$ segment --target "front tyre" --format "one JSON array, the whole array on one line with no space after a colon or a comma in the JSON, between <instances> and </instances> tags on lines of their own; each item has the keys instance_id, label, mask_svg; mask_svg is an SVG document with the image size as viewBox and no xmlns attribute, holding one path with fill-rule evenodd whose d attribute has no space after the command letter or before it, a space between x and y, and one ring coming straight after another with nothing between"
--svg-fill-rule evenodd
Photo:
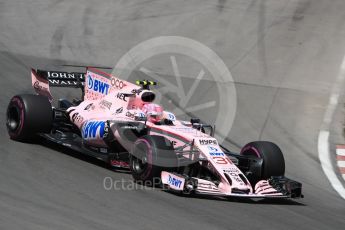
<instances>
[{"instance_id":1,"label":"front tyre","mask_svg":"<svg viewBox=\"0 0 345 230\"><path fill-rule=\"evenodd\" d=\"M252 158L256 158L258 163L251 165L249 170L251 174L247 176L253 186L259 181L268 179L272 177L280 176L284 176L285 170L285 161L282 152L279 147L275 144L271 142L263 141L257 141L246 144L241 151L241 155L249 156Z\"/></svg>"},{"instance_id":2,"label":"front tyre","mask_svg":"<svg viewBox=\"0 0 345 230\"><path fill-rule=\"evenodd\" d=\"M172 144L169 140L161 136L150 135L146 135L138 139L134 144L134 146L130 156L130 167L132 174L133 178L138 182L152 185L161 184L161 171L175 171L177 167L177 157Z\"/></svg>"},{"instance_id":3,"label":"front tyre","mask_svg":"<svg viewBox=\"0 0 345 230\"><path fill-rule=\"evenodd\" d=\"M11 99L7 109L7 122L6 122L8 133L11 139L19 141L28 141L33 140L36 134L41 133L50 133L53 120L53 113L51 104L48 99L49 98L39 95L35 95L25 94L23 95L16 95Z\"/></svg>"}]
</instances>

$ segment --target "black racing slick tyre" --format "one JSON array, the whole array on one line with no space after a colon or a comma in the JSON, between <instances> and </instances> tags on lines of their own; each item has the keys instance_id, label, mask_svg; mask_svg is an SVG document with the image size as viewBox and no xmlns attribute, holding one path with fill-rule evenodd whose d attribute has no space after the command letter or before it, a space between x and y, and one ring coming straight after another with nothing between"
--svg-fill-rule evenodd
<instances>
[{"instance_id":1,"label":"black racing slick tyre","mask_svg":"<svg viewBox=\"0 0 345 230\"><path fill-rule=\"evenodd\" d=\"M263 141L258 141L249 143L243 147L241 151L241 155L250 156L258 159L259 164L254 164L250 166L250 170L252 174L248 176L248 178L252 184L256 184L257 181L268 179L273 176L284 176L285 172L285 161L282 152L279 147L275 144L271 142Z\"/></svg>"},{"instance_id":2,"label":"black racing slick tyre","mask_svg":"<svg viewBox=\"0 0 345 230\"><path fill-rule=\"evenodd\" d=\"M130 168L133 177L137 182L144 183L147 185L156 185L161 184L161 171L167 171L171 172L176 170L178 162L177 157L172 144L170 141L162 136L151 135L147 135L138 139L134 144L134 146L130 155Z\"/></svg>"},{"instance_id":3,"label":"black racing slick tyre","mask_svg":"<svg viewBox=\"0 0 345 230\"><path fill-rule=\"evenodd\" d=\"M17 95L12 98L9 103L7 110L7 122L6 122L8 133L11 139L19 141L29 141L33 140L37 133L50 133L53 120L53 113L51 104L47 97L39 95L23 94L25 95Z\"/></svg>"}]
</instances>

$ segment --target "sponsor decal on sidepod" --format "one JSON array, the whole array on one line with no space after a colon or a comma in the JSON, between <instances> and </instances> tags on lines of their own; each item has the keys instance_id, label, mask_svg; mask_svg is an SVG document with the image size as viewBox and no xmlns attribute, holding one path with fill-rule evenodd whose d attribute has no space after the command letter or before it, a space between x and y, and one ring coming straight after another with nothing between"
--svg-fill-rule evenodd
<instances>
[{"instance_id":1,"label":"sponsor decal on sidepod","mask_svg":"<svg viewBox=\"0 0 345 230\"><path fill-rule=\"evenodd\" d=\"M123 107L118 108L115 112L115 114L119 114L123 112Z\"/></svg>"},{"instance_id":2,"label":"sponsor decal on sidepod","mask_svg":"<svg viewBox=\"0 0 345 230\"><path fill-rule=\"evenodd\" d=\"M105 121L92 121L85 123L85 125L83 127L82 134L84 139L94 139L103 138L103 137L105 133Z\"/></svg>"},{"instance_id":3,"label":"sponsor decal on sidepod","mask_svg":"<svg viewBox=\"0 0 345 230\"><path fill-rule=\"evenodd\" d=\"M103 106L103 107L108 109L109 111L112 105L112 103L108 101L103 99L104 100L100 101L100 105Z\"/></svg>"},{"instance_id":4,"label":"sponsor decal on sidepod","mask_svg":"<svg viewBox=\"0 0 345 230\"><path fill-rule=\"evenodd\" d=\"M117 98L126 102L127 102L126 97L126 95L122 93L118 93L117 96Z\"/></svg>"}]
</instances>

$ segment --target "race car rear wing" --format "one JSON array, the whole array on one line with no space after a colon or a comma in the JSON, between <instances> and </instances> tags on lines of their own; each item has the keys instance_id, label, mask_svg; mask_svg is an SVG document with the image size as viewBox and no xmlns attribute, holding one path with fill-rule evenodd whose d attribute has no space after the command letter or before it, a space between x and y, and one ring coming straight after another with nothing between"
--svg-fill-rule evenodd
<instances>
[{"instance_id":1,"label":"race car rear wing","mask_svg":"<svg viewBox=\"0 0 345 230\"><path fill-rule=\"evenodd\" d=\"M84 85L85 79L85 73L77 72L70 72L52 71L38 70L36 72L38 76L48 80L49 84L49 86L56 87L66 87L79 88Z\"/></svg>"},{"instance_id":2,"label":"race car rear wing","mask_svg":"<svg viewBox=\"0 0 345 230\"><path fill-rule=\"evenodd\" d=\"M61 87L80 88L82 91L82 100L94 100L101 99L111 91L120 90L124 88L131 92L140 89L140 86L134 84L124 80L118 78L110 74L93 67L86 67L86 73L74 72L51 71L31 69L32 85L35 90L37 94L42 95L48 97L51 102L53 98L50 91L50 87Z\"/></svg>"},{"instance_id":3,"label":"race car rear wing","mask_svg":"<svg viewBox=\"0 0 345 230\"><path fill-rule=\"evenodd\" d=\"M85 73L75 72L71 72L51 71L41 70L37 69L37 70L32 69L31 71L32 85L35 90L37 94L45 96L52 102L53 98L50 91L50 87L61 87L80 88L82 91L82 97L84 97L84 91Z\"/></svg>"}]
</instances>

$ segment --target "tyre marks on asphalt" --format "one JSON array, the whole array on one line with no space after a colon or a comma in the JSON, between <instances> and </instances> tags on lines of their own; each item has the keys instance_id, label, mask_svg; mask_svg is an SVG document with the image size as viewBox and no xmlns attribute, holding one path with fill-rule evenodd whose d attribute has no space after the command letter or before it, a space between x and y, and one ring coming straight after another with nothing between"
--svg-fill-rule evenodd
<instances>
[{"instance_id":1,"label":"tyre marks on asphalt","mask_svg":"<svg viewBox=\"0 0 345 230\"><path fill-rule=\"evenodd\" d=\"M50 52L52 56L57 58L60 57L61 53L62 46L62 42L64 34L65 27L61 26L59 26L55 31L51 39L50 50Z\"/></svg>"},{"instance_id":2,"label":"tyre marks on asphalt","mask_svg":"<svg viewBox=\"0 0 345 230\"><path fill-rule=\"evenodd\" d=\"M336 148L336 160L339 171L342 176L342 177L345 181L345 145L337 145Z\"/></svg>"}]
</instances>

